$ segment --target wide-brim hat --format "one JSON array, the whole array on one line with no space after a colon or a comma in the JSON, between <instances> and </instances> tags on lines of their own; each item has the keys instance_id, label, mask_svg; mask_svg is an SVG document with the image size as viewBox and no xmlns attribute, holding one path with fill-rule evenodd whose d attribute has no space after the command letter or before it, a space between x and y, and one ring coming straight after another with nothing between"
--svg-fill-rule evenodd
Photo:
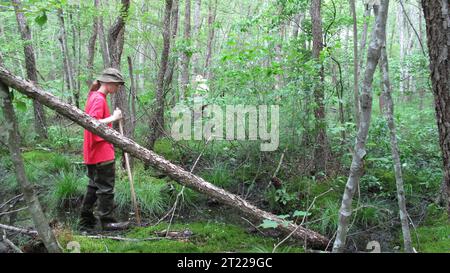
<instances>
[{"instance_id":1,"label":"wide-brim hat","mask_svg":"<svg viewBox=\"0 0 450 273\"><path fill-rule=\"evenodd\" d=\"M106 68L102 73L97 79L98 81L102 82L119 83L124 84L125 82L123 76L119 70L114 68Z\"/></svg>"}]
</instances>

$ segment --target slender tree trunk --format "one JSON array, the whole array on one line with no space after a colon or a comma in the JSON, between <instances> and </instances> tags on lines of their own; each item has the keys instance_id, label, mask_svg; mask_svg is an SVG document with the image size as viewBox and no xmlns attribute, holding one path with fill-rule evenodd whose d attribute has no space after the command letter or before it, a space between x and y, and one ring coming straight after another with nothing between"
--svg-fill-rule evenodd
<instances>
[{"instance_id":1,"label":"slender tree trunk","mask_svg":"<svg viewBox=\"0 0 450 273\"><path fill-rule=\"evenodd\" d=\"M406 73L406 69L405 58L406 54L407 42L405 35L405 16L400 7L398 7L397 17L399 38L400 52L400 83L399 81L400 94L403 100L405 98L406 88L405 89Z\"/></svg>"},{"instance_id":2,"label":"slender tree trunk","mask_svg":"<svg viewBox=\"0 0 450 273\"><path fill-rule=\"evenodd\" d=\"M14 7L17 22L19 31L24 44L24 48L25 62L27 78L31 81L37 84L38 82L36 62L30 29L26 22L26 19L22 11L22 4L20 0L12 0ZM48 138L47 131L46 117L44 109L39 102L33 102L34 114L34 126L36 134L41 138L44 139Z\"/></svg>"},{"instance_id":3,"label":"slender tree trunk","mask_svg":"<svg viewBox=\"0 0 450 273\"><path fill-rule=\"evenodd\" d=\"M71 60L69 51L68 47L64 16L62 9L58 9L58 17L60 25L60 33L58 38L60 42L62 53L64 68L65 73L67 82L67 86L69 90L73 96L73 100L78 108L79 106L79 94L76 94L76 90L74 76L72 60Z\"/></svg>"},{"instance_id":4,"label":"slender tree trunk","mask_svg":"<svg viewBox=\"0 0 450 273\"><path fill-rule=\"evenodd\" d=\"M171 28L170 20L172 9L173 0L166 0L166 2L163 26L163 50L161 56L160 65L160 69L158 73L157 87L156 94L156 104L155 106L156 110L150 125L150 129L152 130L148 139L148 147L151 151L154 146L156 140L163 134L164 130L164 105L165 101L164 90L164 79L166 72L168 64L168 59L170 50Z\"/></svg>"},{"instance_id":5,"label":"slender tree trunk","mask_svg":"<svg viewBox=\"0 0 450 273\"><path fill-rule=\"evenodd\" d=\"M344 87L342 81L342 73L341 68L339 63L335 64L333 63L331 68L332 72L332 82L336 89L336 93L339 101L338 106L339 104L339 120L343 128L345 125L344 105L343 102L344 98L343 97L344 91L343 93ZM345 130L341 130L341 143L345 144L346 140L346 137ZM339 76L340 80L338 82L337 76L338 78L338 73L337 69L339 69Z\"/></svg>"},{"instance_id":6,"label":"slender tree trunk","mask_svg":"<svg viewBox=\"0 0 450 273\"><path fill-rule=\"evenodd\" d=\"M392 94L389 76L389 68L386 47L386 43L384 40L384 45L381 50L380 62L380 66L382 74L383 90L382 96L384 97L385 106L383 110L390 132L390 137L392 156L394 167L396 181L398 205L399 205L399 212L401 223L405 251L409 253L413 253L408 216L406 208L406 204L404 187L401 164L397 139L396 127L393 116L394 114L394 106L391 94Z\"/></svg>"},{"instance_id":7,"label":"slender tree trunk","mask_svg":"<svg viewBox=\"0 0 450 273\"><path fill-rule=\"evenodd\" d=\"M11 157L14 167L16 175L16 178L21 188L36 229L48 251L52 253L60 253L61 250L53 233L49 225L46 217L42 210L39 200L32 184L28 180L25 173L25 169L20 149L20 138L17 120L13 107L11 94L7 85L0 81L0 96L2 99L2 107L5 120L10 126L6 126L8 133L8 145Z\"/></svg>"},{"instance_id":8,"label":"slender tree trunk","mask_svg":"<svg viewBox=\"0 0 450 273\"><path fill-rule=\"evenodd\" d=\"M449 219L450 221L450 63L449 59L450 45L450 19L449 8L450 4L448 0L444 0L426 1L422 0L422 6L426 23L427 41L430 59L431 78L434 98L437 123L439 134L439 139L442 155L444 174L444 195L446 195L444 202L447 207Z\"/></svg>"},{"instance_id":9,"label":"slender tree trunk","mask_svg":"<svg viewBox=\"0 0 450 273\"><path fill-rule=\"evenodd\" d=\"M108 35L108 42L109 58L110 62L107 66L120 70L120 66L124 43L125 23L129 12L130 0L122 0L121 3L122 3L120 13L116 19L114 23L109 30ZM125 86L121 86L120 91L112 95L111 102L113 109L120 108L124 116L123 121L123 128L125 136L132 137L134 133L132 129L131 122L131 113L128 101L127 93L124 87ZM117 129L118 123L113 126Z\"/></svg>"},{"instance_id":10,"label":"slender tree trunk","mask_svg":"<svg viewBox=\"0 0 450 273\"><path fill-rule=\"evenodd\" d=\"M200 49L200 31L203 19L201 15L201 6L202 0L194 0L194 4L193 23L193 31L192 36L195 43L195 49L196 49L192 56L192 65L193 73L196 75L200 72L199 65L200 52L196 52Z\"/></svg>"},{"instance_id":11,"label":"slender tree trunk","mask_svg":"<svg viewBox=\"0 0 450 273\"><path fill-rule=\"evenodd\" d=\"M292 36L294 39L298 38L298 36L302 20L303 16L303 14L301 13L294 15L294 19L292 32Z\"/></svg>"},{"instance_id":12,"label":"slender tree trunk","mask_svg":"<svg viewBox=\"0 0 450 273\"><path fill-rule=\"evenodd\" d=\"M354 108L354 112L355 122L359 127L359 113L360 109L359 102L359 80L358 51L358 39L357 20L355 2L355 0L349 0L351 10L353 19L353 40L354 62L354 104L355 102Z\"/></svg>"},{"instance_id":13,"label":"slender tree trunk","mask_svg":"<svg viewBox=\"0 0 450 273\"><path fill-rule=\"evenodd\" d=\"M73 78L74 89L75 105L79 106L79 98L80 90L78 85L79 81L78 82L79 76L79 65L80 65L77 61L79 55L77 52L77 32L76 25L73 18L74 17L72 12L69 12L69 22L71 27L72 35L72 50L73 60L72 64ZM78 38L78 43L80 43L80 41Z\"/></svg>"},{"instance_id":14,"label":"slender tree trunk","mask_svg":"<svg viewBox=\"0 0 450 273\"><path fill-rule=\"evenodd\" d=\"M131 103L131 122L132 129L130 130L134 131L136 124L136 84L133 72L133 67L132 60L130 56L127 57L129 72L130 83Z\"/></svg>"},{"instance_id":15,"label":"slender tree trunk","mask_svg":"<svg viewBox=\"0 0 450 273\"><path fill-rule=\"evenodd\" d=\"M366 48L367 35L369 22L370 13L372 8L373 7L369 5L365 5L364 21L363 26L363 30L361 35L359 55L359 63L357 75L358 75L358 79L360 79L360 75L363 67Z\"/></svg>"},{"instance_id":16,"label":"slender tree trunk","mask_svg":"<svg viewBox=\"0 0 450 273\"><path fill-rule=\"evenodd\" d=\"M320 60L320 54L323 49L322 19L321 14L321 0L312 0L310 12L311 16L312 24L313 48L312 53L313 56L320 65L318 76L319 78L314 88L314 98L316 106L314 110L315 122L315 140L316 140L314 152L314 162L316 175L320 172L326 172L326 167L328 159L328 147L326 131L325 106L324 103L324 71L323 65Z\"/></svg>"},{"instance_id":17,"label":"slender tree trunk","mask_svg":"<svg viewBox=\"0 0 450 273\"><path fill-rule=\"evenodd\" d=\"M381 51L386 34L386 23L388 10L389 0L380 0L381 4L379 7L379 12L372 32L371 39L367 55L367 61L363 84L362 85L360 106L361 110L360 123L356 139L350 171L344 192L341 207L339 213L339 223L333 247L333 252L340 252L344 251L347 234L349 226L349 221L352 214L352 202L354 193L359 186L359 182L363 172L363 162L366 155L365 147L368 135L368 131L370 126L372 107L372 89L373 77L380 57ZM378 9L378 6L374 6L374 9Z\"/></svg>"},{"instance_id":18,"label":"slender tree trunk","mask_svg":"<svg viewBox=\"0 0 450 273\"><path fill-rule=\"evenodd\" d=\"M176 102L176 88L174 88L173 79L174 72L177 65L177 58L171 57L173 58L170 58L168 67L166 72L165 81L165 89L167 89L171 88L172 90L172 98L170 102L171 106L175 106ZM179 14L179 0L173 0L171 18L171 39L170 43L175 44L176 37L178 32ZM175 51L172 48L171 51Z\"/></svg>"},{"instance_id":19,"label":"slender tree trunk","mask_svg":"<svg viewBox=\"0 0 450 273\"><path fill-rule=\"evenodd\" d=\"M279 27L278 29L278 33L279 35L276 39L277 41L274 48L274 59L275 63L277 66L281 66L282 62L283 51L282 47L283 45L284 35L286 28L284 23L282 22ZM279 94L279 90L281 89L282 83L282 71L280 68L279 72L281 73L276 73L274 77L275 79L274 85L273 87L276 94L277 101L281 100L281 96Z\"/></svg>"},{"instance_id":20,"label":"slender tree trunk","mask_svg":"<svg viewBox=\"0 0 450 273\"><path fill-rule=\"evenodd\" d=\"M145 73L142 72L145 65L146 56L145 51L145 41L144 39L140 39L139 43L138 62L138 68L141 72L138 73L137 78L136 91L136 95L138 94L140 90L144 90L145 86ZM146 27L144 24L143 20L138 20L137 25L139 31L143 33L147 31ZM146 12L147 12L147 5L146 1L143 1L142 4L141 10L142 14Z\"/></svg>"},{"instance_id":21,"label":"slender tree trunk","mask_svg":"<svg viewBox=\"0 0 450 273\"><path fill-rule=\"evenodd\" d=\"M189 71L190 55L186 50L182 53L182 57L181 66L182 64L181 78L180 99L184 99L186 97L186 93L188 89L189 83ZM184 34L185 45L191 45L191 14L190 16L191 10L191 0L185 0L185 11Z\"/></svg>"},{"instance_id":22,"label":"slender tree trunk","mask_svg":"<svg viewBox=\"0 0 450 273\"><path fill-rule=\"evenodd\" d=\"M104 68L107 68L109 65L111 61L110 62L110 57L108 45L105 32L103 18L102 16L99 17L98 34L99 40L101 48L103 63Z\"/></svg>"},{"instance_id":23,"label":"slender tree trunk","mask_svg":"<svg viewBox=\"0 0 450 273\"><path fill-rule=\"evenodd\" d=\"M208 32L207 45L205 61L204 74L205 78L210 79L212 75L210 68L213 49L213 43L215 35L215 29L214 24L216 19L217 9L217 0L210 0L208 8Z\"/></svg>"},{"instance_id":24,"label":"slender tree trunk","mask_svg":"<svg viewBox=\"0 0 450 273\"><path fill-rule=\"evenodd\" d=\"M88 87L92 84L93 81L94 67L93 67L96 48L96 42L99 30L99 17L95 16L93 19L92 33L88 43L88 53L87 68L88 72L87 81L86 83ZM94 6L96 10L98 10L99 4L99 0L94 0Z\"/></svg>"}]
</instances>

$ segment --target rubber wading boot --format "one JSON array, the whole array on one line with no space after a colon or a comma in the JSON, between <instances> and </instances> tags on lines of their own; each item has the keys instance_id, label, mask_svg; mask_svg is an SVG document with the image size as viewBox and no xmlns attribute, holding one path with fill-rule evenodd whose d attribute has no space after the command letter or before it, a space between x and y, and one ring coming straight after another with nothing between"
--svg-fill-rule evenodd
<instances>
[{"instance_id":1,"label":"rubber wading boot","mask_svg":"<svg viewBox=\"0 0 450 273\"><path fill-rule=\"evenodd\" d=\"M114 194L103 194L98 196L99 201L98 206L98 213L102 229L105 230L124 230L129 228L129 222L119 222L113 217L114 205Z\"/></svg>"},{"instance_id":2,"label":"rubber wading boot","mask_svg":"<svg viewBox=\"0 0 450 273\"><path fill-rule=\"evenodd\" d=\"M88 185L87 190L86 195L85 195L82 203L81 210L80 228L83 230L90 230L95 228L96 223L96 219L93 213L93 211L94 205L97 199L96 194L96 190Z\"/></svg>"}]
</instances>

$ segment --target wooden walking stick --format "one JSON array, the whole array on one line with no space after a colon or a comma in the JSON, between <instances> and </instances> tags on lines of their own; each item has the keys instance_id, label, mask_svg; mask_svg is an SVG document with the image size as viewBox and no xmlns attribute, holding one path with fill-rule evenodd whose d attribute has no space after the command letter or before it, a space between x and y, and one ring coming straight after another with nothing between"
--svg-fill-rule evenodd
<instances>
[{"instance_id":1,"label":"wooden walking stick","mask_svg":"<svg viewBox=\"0 0 450 273\"><path fill-rule=\"evenodd\" d=\"M137 224L140 225L141 223L140 214L138 205L135 192L132 174L129 161L129 157L128 153L125 152L124 154L126 167L129 179L131 193L132 201L134 207L136 218ZM120 119L119 122L119 129L121 134L124 135L123 130L123 126L122 119Z\"/></svg>"}]
</instances>

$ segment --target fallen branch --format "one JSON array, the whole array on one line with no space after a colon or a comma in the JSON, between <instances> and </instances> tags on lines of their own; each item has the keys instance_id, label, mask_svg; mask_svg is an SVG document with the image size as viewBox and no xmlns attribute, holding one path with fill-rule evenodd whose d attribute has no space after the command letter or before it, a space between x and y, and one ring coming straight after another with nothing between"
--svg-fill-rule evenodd
<instances>
[{"instance_id":1,"label":"fallen branch","mask_svg":"<svg viewBox=\"0 0 450 273\"><path fill-rule=\"evenodd\" d=\"M17 253L23 253L21 249L19 248L11 241L6 237L6 233L4 229L3 231L3 235L2 239L5 244L6 244Z\"/></svg>"},{"instance_id":2,"label":"fallen branch","mask_svg":"<svg viewBox=\"0 0 450 273\"><path fill-rule=\"evenodd\" d=\"M3 212L0 213L0 217L1 216L14 213L24 210L28 209L28 207L24 207L14 210Z\"/></svg>"},{"instance_id":3,"label":"fallen branch","mask_svg":"<svg viewBox=\"0 0 450 273\"><path fill-rule=\"evenodd\" d=\"M139 239L133 238L127 238L118 236L114 236L94 235L85 235L87 236L82 236L84 237L92 239L107 239L119 241L134 242L152 241L165 240L171 240L186 239L190 237L181 236L179 237L170 237L172 236L164 237L151 237Z\"/></svg>"},{"instance_id":4,"label":"fallen branch","mask_svg":"<svg viewBox=\"0 0 450 273\"><path fill-rule=\"evenodd\" d=\"M214 198L223 203L231 206L240 210L244 213L261 221L267 219L279 223L278 228L285 233L292 233L295 238L308 241L311 245L320 248L324 248L330 240L316 232L293 224L284 225L284 220L273 214L262 210L251 204L242 198L214 185L174 164L154 152L143 147L131 139L121 135L119 132L101 123L81 110L69 104L62 101L51 93L45 91L32 83L12 74L4 66L0 65L0 80L10 87L52 109L83 127L87 130L101 137L134 157L139 159L168 175L172 179L185 186Z\"/></svg>"},{"instance_id":5,"label":"fallen branch","mask_svg":"<svg viewBox=\"0 0 450 273\"><path fill-rule=\"evenodd\" d=\"M18 195L13 197L5 202L1 205L0 206L0 210L9 203L16 200L16 199L21 198L23 197L23 193L22 193Z\"/></svg>"},{"instance_id":6,"label":"fallen branch","mask_svg":"<svg viewBox=\"0 0 450 273\"><path fill-rule=\"evenodd\" d=\"M2 229L17 232L27 235L31 236L35 236L38 235L38 232L34 230L21 228L16 227L12 226L4 225L5 224L0 224L0 229Z\"/></svg>"}]
</instances>

